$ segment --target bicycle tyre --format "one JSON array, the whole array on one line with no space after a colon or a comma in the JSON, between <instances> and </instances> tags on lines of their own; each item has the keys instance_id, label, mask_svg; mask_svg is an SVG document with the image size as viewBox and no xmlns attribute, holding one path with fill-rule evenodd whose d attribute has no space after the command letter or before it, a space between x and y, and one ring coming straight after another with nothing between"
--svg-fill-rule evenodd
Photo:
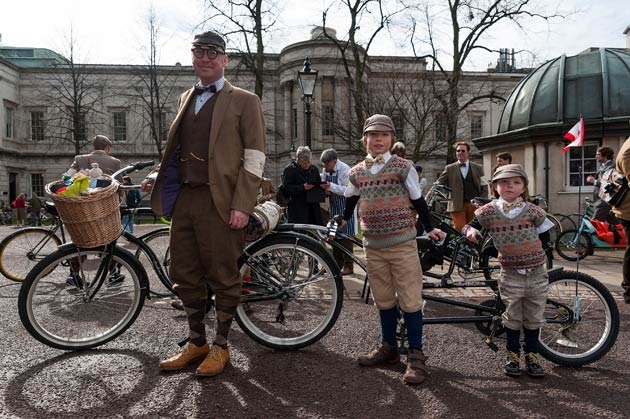
<instances>
[{"instance_id":1,"label":"bicycle tyre","mask_svg":"<svg viewBox=\"0 0 630 419\"><path fill-rule=\"evenodd\" d=\"M153 267L151 261L145 252L139 246L135 252L135 256L145 269L149 282L151 294L160 297L173 296L173 285L170 279L170 227L164 227L148 233L140 238L143 241L150 247L156 255L166 276L165 278L166 282L161 278Z\"/></svg>"},{"instance_id":2,"label":"bicycle tyre","mask_svg":"<svg viewBox=\"0 0 630 419\"><path fill-rule=\"evenodd\" d=\"M302 234L290 233L271 234L248 246L239 261L239 268L242 274L248 266L251 271L251 282L244 283L243 300L237 309L236 320L243 332L261 345L278 350L295 350L315 343L328 333L335 323L341 310L343 301L343 288L339 268L329 252L320 242Z\"/></svg>"},{"instance_id":3,"label":"bicycle tyre","mask_svg":"<svg viewBox=\"0 0 630 419\"><path fill-rule=\"evenodd\" d=\"M13 281L20 282L24 281L29 271L40 261L55 251L62 244L62 240L49 229L38 227L31 227L22 229L11 234L5 238L0 243L0 273L8 279Z\"/></svg>"},{"instance_id":4,"label":"bicycle tyre","mask_svg":"<svg viewBox=\"0 0 630 419\"><path fill-rule=\"evenodd\" d=\"M602 358L615 344L619 332L620 318L618 307L610 291L599 281L587 274L570 271L561 270L550 272L548 298L545 310L545 316L547 322L540 330L540 352L543 357L559 365L575 367L592 363ZM574 300L575 296L580 296L579 305L580 309L578 319L574 319L575 305Z\"/></svg>"},{"instance_id":5,"label":"bicycle tyre","mask_svg":"<svg viewBox=\"0 0 630 419\"><path fill-rule=\"evenodd\" d=\"M551 214L559 221L561 228L562 226L562 231L564 231L572 229L577 229L577 226L574 220L571 215L564 214L558 213L553 213L555 214Z\"/></svg>"},{"instance_id":6,"label":"bicycle tyre","mask_svg":"<svg viewBox=\"0 0 630 419\"><path fill-rule=\"evenodd\" d=\"M549 234L550 243L550 247L553 247L556 242L557 238L562 234L563 228L561 222L554 215L547 213L546 215L549 220L555 225L548 230ZM544 247L544 242L543 245Z\"/></svg>"},{"instance_id":7,"label":"bicycle tyre","mask_svg":"<svg viewBox=\"0 0 630 419\"><path fill-rule=\"evenodd\" d=\"M592 253L593 245L588 235L584 232L578 232L578 230L566 230L557 239L555 243L555 249L559 256L568 261L573 261L582 260ZM579 237L577 237L578 233L579 233Z\"/></svg>"},{"instance_id":8,"label":"bicycle tyre","mask_svg":"<svg viewBox=\"0 0 630 419\"><path fill-rule=\"evenodd\" d=\"M73 243L63 245L36 265L23 283L18 298L18 310L21 321L26 329L35 339L48 346L59 349L76 351L90 349L104 344L114 339L130 327L139 315L147 294L148 283L143 268L129 251L116 246L111 263L120 267L120 271L125 277L121 283L106 285L107 277L100 286L95 275L105 262L102 256L106 248L78 249ZM83 284L81 288L66 283L71 264L79 264Z\"/></svg>"}]
</instances>

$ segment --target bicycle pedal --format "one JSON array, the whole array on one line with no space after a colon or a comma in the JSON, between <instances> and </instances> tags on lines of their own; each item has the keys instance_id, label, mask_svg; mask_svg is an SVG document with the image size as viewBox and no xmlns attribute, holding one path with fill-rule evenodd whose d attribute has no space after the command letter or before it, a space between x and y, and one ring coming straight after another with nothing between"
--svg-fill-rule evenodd
<instances>
[{"instance_id":1,"label":"bicycle pedal","mask_svg":"<svg viewBox=\"0 0 630 419\"><path fill-rule=\"evenodd\" d=\"M484 342L489 348L495 352L498 352L499 350L498 346L494 343L490 337L486 337L485 339L484 337Z\"/></svg>"}]
</instances>

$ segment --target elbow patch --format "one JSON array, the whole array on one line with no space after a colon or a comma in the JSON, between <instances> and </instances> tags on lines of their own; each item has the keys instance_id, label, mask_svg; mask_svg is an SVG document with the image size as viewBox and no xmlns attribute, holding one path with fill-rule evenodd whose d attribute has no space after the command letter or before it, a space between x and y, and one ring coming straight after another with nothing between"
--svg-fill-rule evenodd
<instances>
[{"instance_id":1,"label":"elbow patch","mask_svg":"<svg viewBox=\"0 0 630 419\"><path fill-rule=\"evenodd\" d=\"M258 177L262 178L266 156L262 151L253 149L244 149L244 159L243 166L246 171Z\"/></svg>"}]
</instances>

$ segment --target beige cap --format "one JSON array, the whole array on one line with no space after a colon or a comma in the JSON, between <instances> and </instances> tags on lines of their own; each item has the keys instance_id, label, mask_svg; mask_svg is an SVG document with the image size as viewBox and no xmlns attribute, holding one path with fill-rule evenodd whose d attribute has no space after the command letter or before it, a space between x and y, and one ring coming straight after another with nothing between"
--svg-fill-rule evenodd
<instances>
[{"instance_id":1,"label":"beige cap","mask_svg":"<svg viewBox=\"0 0 630 419\"><path fill-rule=\"evenodd\" d=\"M492 177L492 183L500 179L503 179L515 177L521 177L525 179L525 184L528 185L528 178L526 173L520 164L509 164L507 165L499 166L495 171Z\"/></svg>"},{"instance_id":2,"label":"beige cap","mask_svg":"<svg viewBox=\"0 0 630 419\"><path fill-rule=\"evenodd\" d=\"M378 114L376 114L366 119L363 129L363 133L371 131L378 131L385 132L390 131L395 132L394 126L392 121L389 116Z\"/></svg>"}]
</instances>

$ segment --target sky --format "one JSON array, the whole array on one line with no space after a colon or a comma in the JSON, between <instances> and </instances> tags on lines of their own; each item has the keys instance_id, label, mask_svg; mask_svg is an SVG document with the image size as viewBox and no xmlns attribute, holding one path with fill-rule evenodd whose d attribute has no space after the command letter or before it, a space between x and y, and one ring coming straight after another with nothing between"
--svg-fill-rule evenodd
<instances>
[{"instance_id":1,"label":"sky","mask_svg":"<svg viewBox=\"0 0 630 419\"><path fill-rule=\"evenodd\" d=\"M204 17L203 0L40 0L18 1L4 0L0 12L1 45L7 46L47 48L67 55L71 30L75 39L75 56L82 62L97 64L142 64L147 62L146 56L148 31L146 23L149 6L153 5L159 20L160 31L158 40L159 63L165 65L178 63L190 64L190 43L194 34L203 30L199 26ZM497 28L483 43L493 48L513 48L517 51L528 51L517 55L517 67L532 67L563 54L572 56L590 47L611 47L624 48L626 44L624 31L630 24L627 0L563 0L562 5L569 14L564 20L547 25L541 22L528 22L525 32L508 25ZM278 12L277 29L266 47L266 51L278 53L289 44L309 39L311 28L321 24L321 11L334 0L274 0L285 5ZM370 55L413 55L409 41L400 33L381 32L370 51ZM483 71L498 58L498 54L481 52L471 57L464 69L471 71ZM329 15L329 26L336 29L341 39L348 24L338 9L334 9ZM444 48L450 47L449 31L435 32ZM537 0L543 5L556 4L547 0ZM427 0L437 2L437 11L445 0Z\"/></svg>"}]
</instances>

